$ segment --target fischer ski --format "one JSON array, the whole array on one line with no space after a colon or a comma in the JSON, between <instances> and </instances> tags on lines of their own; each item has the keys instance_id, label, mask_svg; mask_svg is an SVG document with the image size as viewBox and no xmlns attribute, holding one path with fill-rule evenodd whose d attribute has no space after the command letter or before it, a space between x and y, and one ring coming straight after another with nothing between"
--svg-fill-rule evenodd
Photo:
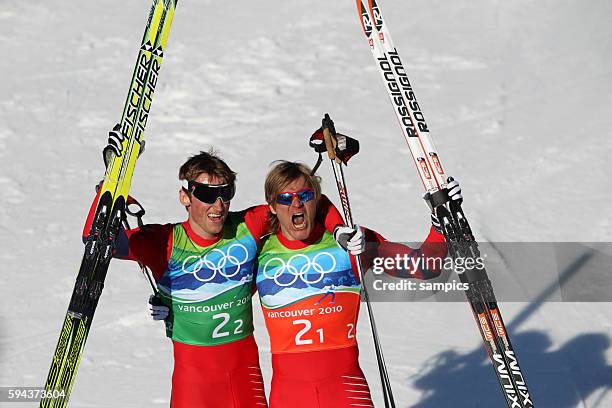
<instances>
[{"instance_id":1,"label":"fischer ski","mask_svg":"<svg viewBox=\"0 0 612 408\"><path fill-rule=\"evenodd\" d=\"M362 27L394 108L395 113L426 191L427 202L441 222L444 236L449 248L450 255L455 258L464 257L479 258L480 254L478 246L460 203L449 200L446 187L452 179L447 177L443 169L437 152L429 134L429 129L407 75L376 0L356 0L357 9ZM510 408L530 408L534 406L504 323L489 279L485 270L472 269L458 274L461 281L470 285L466 295L507 404Z\"/></svg>"},{"instance_id":2,"label":"fischer ski","mask_svg":"<svg viewBox=\"0 0 612 408\"><path fill-rule=\"evenodd\" d=\"M51 395L61 392L60 397L42 399L39 408L55 408L67 406L77 370L91 325L95 310L103 288L106 275L113 251L116 238L125 215L126 202L136 161L142 147L144 133L171 24L176 6L177 0L153 0L120 123L122 132L128 136L123 142L123 154L119 157L115 157L108 163L91 229L85 241L85 250L72 295L45 385L45 390Z\"/></svg>"}]
</instances>

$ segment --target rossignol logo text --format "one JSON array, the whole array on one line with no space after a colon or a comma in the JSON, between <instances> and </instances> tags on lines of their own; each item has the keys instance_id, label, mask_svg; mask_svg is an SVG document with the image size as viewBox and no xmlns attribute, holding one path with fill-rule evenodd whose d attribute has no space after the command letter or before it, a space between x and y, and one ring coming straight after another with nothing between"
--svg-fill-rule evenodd
<instances>
[{"instance_id":1,"label":"rossignol logo text","mask_svg":"<svg viewBox=\"0 0 612 408\"><path fill-rule=\"evenodd\" d=\"M419 104L417 101L411 85L400 59L397 49L392 50L394 51L389 51L388 54L403 92L404 98L410 109L413 117L420 132L429 132L429 130Z\"/></svg>"},{"instance_id":2,"label":"rossignol logo text","mask_svg":"<svg viewBox=\"0 0 612 408\"><path fill-rule=\"evenodd\" d=\"M390 92L390 95L400 117L402 125L408 137L418 137L418 133L410 115L409 107L407 106L399 86L395 78L391 64L386 56L386 55L377 59L381 70L383 73L384 79Z\"/></svg>"}]
</instances>

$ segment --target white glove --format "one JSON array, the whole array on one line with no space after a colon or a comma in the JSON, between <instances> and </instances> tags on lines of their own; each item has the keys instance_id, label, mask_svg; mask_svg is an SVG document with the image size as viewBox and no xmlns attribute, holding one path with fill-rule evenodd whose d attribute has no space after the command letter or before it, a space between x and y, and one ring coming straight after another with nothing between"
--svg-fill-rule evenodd
<instances>
[{"instance_id":1,"label":"white glove","mask_svg":"<svg viewBox=\"0 0 612 408\"><path fill-rule=\"evenodd\" d=\"M353 227L343 226L338 226L334 231L334 237L338 245L354 256L360 255L364 251L365 245L365 238L361 229L357 224Z\"/></svg>"},{"instance_id":2,"label":"white glove","mask_svg":"<svg viewBox=\"0 0 612 408\"><path fill-rule=\"evenodd\" d=\"M462 190L460 185L458 181L457 180L453 180L447 184L448 194L450 199L454 201L459 201L459 203L461 203L463 198L461 194Z\"/></svg>"},{"instance_id":3,"label":"white glove","mask_svg":"<svg viewBox=\"0 0 612 408\"><path fill-rule=\"evenodd\" d=\"M169 313L169 309L166 305L160 304L159 298L152 294L149 298L149 312L152 318L157 321L160 320L164 320L168 317Z\"/></svg>"},{"instance_id":4,"label":"white glove","mask_svg":"<svg viewBox=\"0 0 612 408\"><path fill-rule=\"evenodd\" d=\"M463 198L461 193L462 191L461 187L458 181L454 179L447 184L448 194L450 200L458 202L461 205ZM440 222L433 212L431 214L431 221L434 228L438 232L442 233L442 228ZM451 180L450 176L448 180ZM426 194L424 198L428 195Z\"/></svg>"}]
</instances>

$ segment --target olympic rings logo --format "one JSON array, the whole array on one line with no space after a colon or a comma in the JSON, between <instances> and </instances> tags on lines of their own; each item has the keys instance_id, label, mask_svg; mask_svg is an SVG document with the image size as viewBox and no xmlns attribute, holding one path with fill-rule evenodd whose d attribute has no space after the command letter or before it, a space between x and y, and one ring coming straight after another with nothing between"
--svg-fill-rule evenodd
<instances>
[{"instance_id":1,"label":"olympic rings logo","mask_svg":"<svg viewBox=\"0 0 612 408\"><path fill-rule=\"evenodd\" d=\"M322 252L311 258L303 254L297 254L293 256L286 262L282 259L278 257L272 258L265 263L263 270L264 277L268 279L273 279L278 286L287 287L292 285L299 279L304 283L310 285L320 282L327 273L334 271L336 264L336 260L333 255L327 252ZM331 260L331 266L325 268L319 261L320 258L326 256ZM293 276L288 282L282 283L278 278L286 274ZM308 274L317 274L318 276L313 280L308 279Z\"/></svg>"},{"instance_id":2,"label":"olympic rings logo","mask_svg":"<svg viewBox=\"0 0 612 408\"><path fill-rule=\"evenodd\" d=\"M241 266L247 262L249 254L247 248L240 243L236 243L227 248L227 253L218 248L214 248L203 256L191 255L184 260L182 266L183 272L193 274L196 279L204 283L211 281L216 277L218 272L222 276L228 279L237 275L241 270ZM211 276L203 278L197 274L204 268ZM240 252L243 251L243 256L239 258ZM212 255L218 254L217 259ZM228 268L231 272L226 272ZM194 264L193 260L197 260Z\"/></svg>"}]
</instances>

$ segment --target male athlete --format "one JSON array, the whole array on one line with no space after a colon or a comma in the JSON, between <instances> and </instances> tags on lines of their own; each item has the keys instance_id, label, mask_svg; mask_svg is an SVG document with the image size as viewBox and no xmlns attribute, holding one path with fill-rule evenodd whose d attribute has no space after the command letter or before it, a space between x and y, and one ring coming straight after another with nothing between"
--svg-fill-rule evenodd
<instances>
[{"instance_id":1,"label":"male athlete","mask_svg":"<svg viewBox=\"0 0 612 408\"><path fill-rule=\"evenodd\" d=\"M254 291L254 266L261 237L268 233L268 205L261 205L238 212L230 212L230 202L234 196L236 175L223 160L213 153L202 152L191 157L180 167L179 176L182 184L178 199L187 211L187 220L181 223L147 224L139 228L122 231L116 242L114 257L141 262L151 270L164 306L152 306L155 318L168 319L168 335L173 340L174 356L171 408L267 407L260 369L257 346L254 340L251 298ZM109 144L103 152L106 161L111 154L122 155L121 142L125 136L116 128L109 133ZM329 201L323 200L322 209L326 216L323 222L330 230L342 223L341 216ZM84 230L84 236L90 228L96 205L97 196L90 211ZM166 315L160 316L159 311L164 309Z\"/></svg>"},{"instance_id":2,"label":"male athlete","mask_svg":"<svg viewBox=\"0 0 612 408\"><path fill-rule=\"evenodd\" d=\"M299 163L285 161L278 164L269 172L265 184L266 200L272 213L271 226L273 234L264 239L259 253L256 284L271 345L273 373L270 400L270 408L373 407L367 382L359 365L356 332L361 286L354 255L360 255L364 246L353 248L347 252L337 246L341 239L335 239L315 217L321 191L318 177L312 176L309 168ZM354 243L359 242L355 237L363 234L367 242L379 243L378 254L384 256L403 254L414 256L419 252L428 258L443 258L447 252L443 236L433 226L425 241L417 251L400 244L386 242L383 237L373 231L357 228L357 233L353 237ZM428 279L437 276L440 270L411 270L413 278ZM460 187L449 192L451 199L461 199ZM330 302L322 302L332 287L333 295Z\"/></svg>"}]
</instances>

